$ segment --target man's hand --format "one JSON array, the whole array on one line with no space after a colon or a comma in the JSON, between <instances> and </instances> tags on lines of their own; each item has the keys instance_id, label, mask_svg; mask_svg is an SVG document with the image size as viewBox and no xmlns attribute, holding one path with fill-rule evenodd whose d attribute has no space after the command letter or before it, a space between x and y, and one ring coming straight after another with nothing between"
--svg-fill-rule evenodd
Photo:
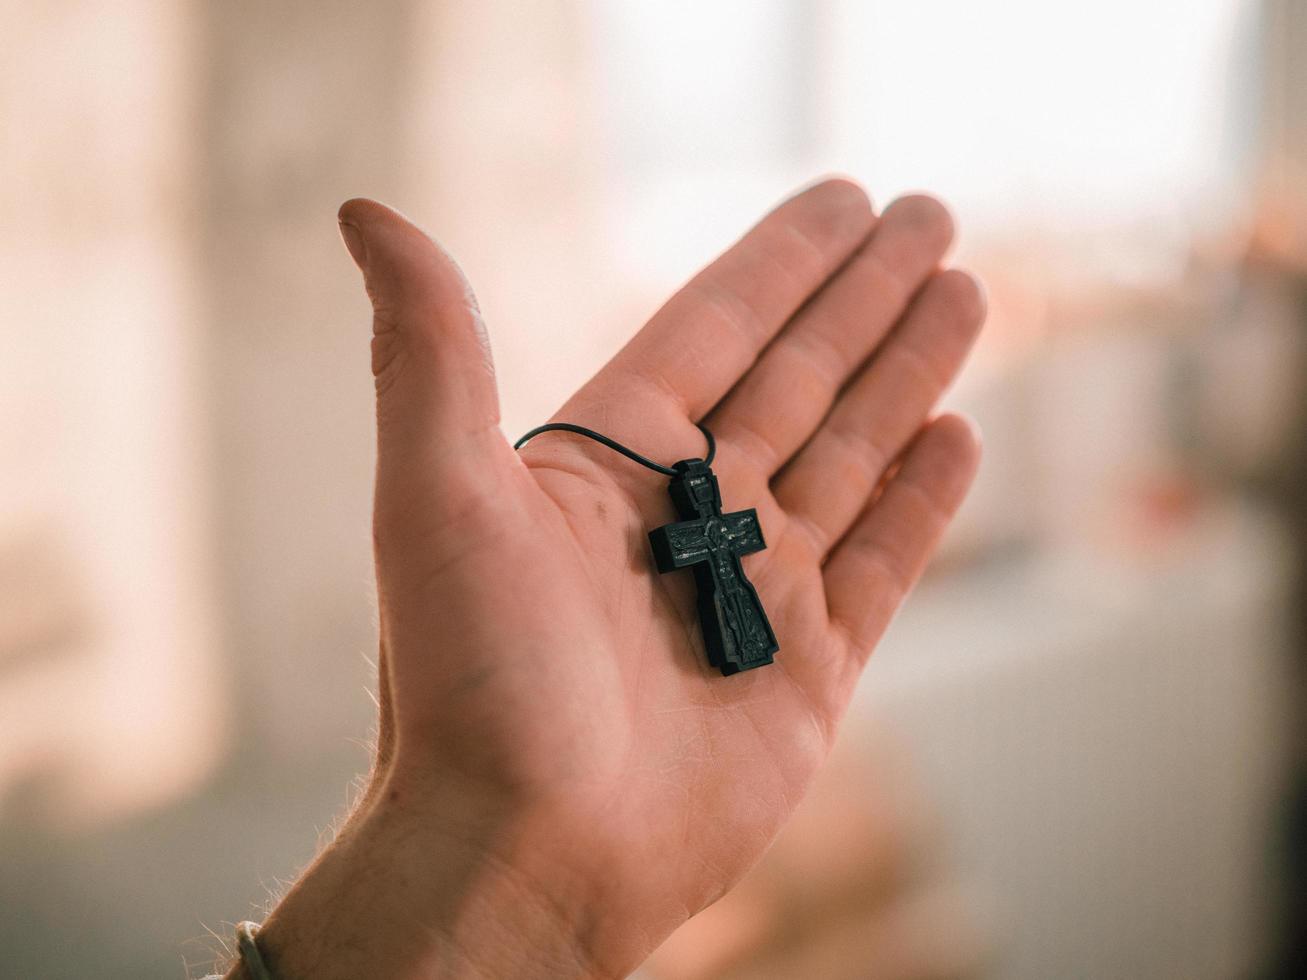
<instances>
[{"instance_id":1,"label":"man's hand","mask_svg":"<svg viewBox=\"0 0 1307 980\"><path fill-rule=\"evenodd\" d=\"M374 522L381 631L379 758L368 794L339 837L269 919L260 940L281 977L625 976L680 924L723 894L757 861L798 803L827 753L862 666L962 500L978 461L977 435L965 420L930 413L959 369L984 317L981 290L967 273L939 269L953 231L945 209L925 196L898 200L877 217L858 186L830 179L785 202L681 291L554 418L593 427L664 463L703 454L700 420L718 437L717 471L727 510L756 507L770 548L744 560L781 644L775 665L724 678L706 664L690 575L656 575L648 553L647 530L674 519L664 480L585 439L551 433L516 454L502 434L487 338L470 290L448 255L393 210L359 199L341 207L341 228L373 299L379 454Z\"/></svg>"}]
</instances>

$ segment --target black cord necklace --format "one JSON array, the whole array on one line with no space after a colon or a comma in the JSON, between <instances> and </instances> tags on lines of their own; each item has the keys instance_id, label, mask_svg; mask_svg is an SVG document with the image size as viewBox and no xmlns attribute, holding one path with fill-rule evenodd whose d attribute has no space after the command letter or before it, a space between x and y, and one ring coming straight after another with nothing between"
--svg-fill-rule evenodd
<instances>
[{"instance_id":1,"label":"black cord necklace","mask_svg":"<svg viewBox=\"0 0 1307 980\"><path fill-rule=\"evenodd\" d=\"M587 437L650 469L670 477L669 492L681 520L648 532L656 567L662 573L692 567L698 590L698 612L710 664L728 675L772 663L779 646L757 593L743 571L740 557L766 548L755 508L724 514L717 479L711 469L717 446L710 430L699 424L708 444L707 457L681 460L668 468L587 427L561 421L540 426L523 435L513 446L518 449L537 436L548 431L563 431Z\"/></svg>"}]
</instances>

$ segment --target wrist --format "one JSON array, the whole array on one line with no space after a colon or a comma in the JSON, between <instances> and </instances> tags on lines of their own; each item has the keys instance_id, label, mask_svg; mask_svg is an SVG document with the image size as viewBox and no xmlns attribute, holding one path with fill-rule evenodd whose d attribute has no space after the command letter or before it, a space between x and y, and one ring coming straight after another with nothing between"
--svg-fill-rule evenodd
<instances>
[{"instance_id":1,"label":"wrist","mask_svg":"<svg viewBox=\"0 0 1307 980\"><path fill-rule=\"evenodd\" d=\"M455 977L594 977L611 975L596 966L593 951L586 946L577 905L565 900L566 884L561 878L526 869L517 858L529 836L527 819L445 787L439 795L401 784L392 775L367 795L367 801L273 911L259 933L259 947L277 980L332 980L337 977L418 978ZM229 977L244 977L238 967Z\"/></svg>"}]
</instances>

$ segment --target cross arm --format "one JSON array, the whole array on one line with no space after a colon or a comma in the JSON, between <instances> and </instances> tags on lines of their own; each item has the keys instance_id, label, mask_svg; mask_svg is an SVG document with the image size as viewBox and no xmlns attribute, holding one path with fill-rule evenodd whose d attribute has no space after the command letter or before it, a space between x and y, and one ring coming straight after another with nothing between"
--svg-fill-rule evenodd
<instances>
[{"instance_id":1,"label":"cross arm","mask_svg":"<svg viewBox=\"0 0 1307 980\"><path fill-rule=\"evenodd\" d=\"M711 550L704 528L707 521L700 519L667 525L649 532L649 537L658 570L663 573L687 567L709 559Z\"/></svg>"},{"instance_id":2,"label":"cross arm","mask_svg":"<svg viewBox=\"0 0 1307 980\"><path fill-rule=\"evenodd\" d=\"M766 549L766 545L755 508L723 515L722 520L733 551L738 555L749 554Z\"/></svg>"}]
</instances>

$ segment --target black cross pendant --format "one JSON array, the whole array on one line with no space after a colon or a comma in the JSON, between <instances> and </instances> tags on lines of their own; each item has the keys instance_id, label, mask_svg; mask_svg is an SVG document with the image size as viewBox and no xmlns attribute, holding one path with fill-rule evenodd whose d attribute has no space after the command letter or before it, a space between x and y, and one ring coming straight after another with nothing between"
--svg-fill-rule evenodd
<instances>
[{"instance_id":1,"label":"black cross pendant","mask_svg":"<svg viewBox=\"0 0 1307 980\"><path fill-rule=\"evenodd\" d=\"M657 568L661 573L692 567L698 590L698 611L709 660L724 676L772 663L779 646L754 587L744 574L740 559L744 555L763 550L766 546L755 509L723 514L717 479L706 461L694 458L673 464L676 471L668 489L681 520L650 531L649 536Z\"/></svg>"}]
</instances>

